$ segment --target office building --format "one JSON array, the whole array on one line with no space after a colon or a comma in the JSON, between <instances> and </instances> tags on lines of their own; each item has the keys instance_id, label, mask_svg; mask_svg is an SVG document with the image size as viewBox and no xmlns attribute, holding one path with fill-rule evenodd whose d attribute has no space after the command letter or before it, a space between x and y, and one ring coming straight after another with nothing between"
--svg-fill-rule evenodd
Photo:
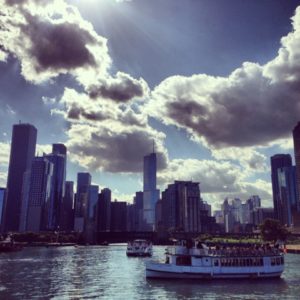
<instances>
[{"instance_id":1,"label":"office building","mask_svg":"<svg viewBox=\"0 0 300 300\"><path fill-rule=\"evenodd\" d=\"M282 214L280 202L281 202L280 196L280 192L278 178L278 170L281 168L287 167L288 168L292 166L292 160L290 155L288 154L277 154L271 157L271 174L272 186L273 198L274 212L274 216L277 220L281 220L282 219L281 214Z\"/></svg>"},{"instance_id":2,"label":"office building","mask_svg":"<svg viewBox=\"0 0 300 300\"><path fill-rule=\"evenodd\" d=\"M71 181L66 181L65 184L65 195L63 199L63 203L62 208L60 222L60 229L63 231L72 231L74 227L74 211L73 207L74 203L74 183Z\"/></svg>"},{"instance_id":3,"label":"office building","mask_svg":"<svg viewBox=\"0 0 300 300\"><path fill-rule=\"evenodd\" d=\"M2 220L3 218L2 217L3 213L4 209L3 211L4 206L5 196L6 189L4 188L0 188L0 233L2 230Z\"/></svg>"},{"instance_id":4,"label":"office building","mask_svg":"<svg viewBox=\"0 0 300 300\"><path fill-rule=\"evenodd\" d=\"M65 154L56 153L52 153L44 156L53 164L53 173L51 185L51 193L48 213L46 226L47 230L56 231L54 230L59 230L60 220L60 215L62 208L63 200L65 192L66 170L66 159Z\"/></svg>"},{"instance_id":5,"label":"office building","mask_svg":"<svg viewBox=\"0 0 300 300\"><path fill-rule=\"evenodd\" d=\"M111 219L111 190L107 188L103 188L98 196L98 222L97 220L98 226L98 231L110 231Z\"/></svg>"},{"instance_id":6,"label":"office building","mask_svg":"<svg viewBox=\"0 0 300 300\"><path fill-rule=\"evenodd\" d=\"M188 181L176 181L172 184L168 185L168 187L162 194L162 217L163 225L166 231L173 230L181 231L186 232L201 232L201 219L200 214L201 208L201 201L199 183ZM208 215L208 210L206 214ZM204 209L205 206L202 207Z\"/></svg>"},{"instance_id":7,"label":"office building","mask_svg":"<svg viewBox=\"0 0 300 300\"><path fill-rule=\"evenodd\" d=\"M156 153L151 153L151 154L144 156L143 183L143 222L144 222L143 226L145 231L153 231L155 228L155 211L156 203L159 198L159 191L156 187L156 178L157 164Z\"/></svg>"},{"instance_id":8,"label":"office building","mask_svg":"<svg viewBox=\"0 0 300 300\"><path fill-rule=\"evenodd\" d=\"M293 223L293 213L297 212L297 200L296 183L297 185L296 176L296 169L295 165L290 167L284 167L278 169L278 183L279 191L277 200L278 214L278 218L281 223L290 227Z\"/></svg>"},{"instance_id":9,"label":"office building","mask_svg":"<svg viewBox=\"0 0 300 300\"><path fill-rule=\"evenodd\" d=\"M30 171L31 165L35 154L37 133L37 129L33 125L27 124L15 124L13 127L10 157L8 173L7 188L7 192L5 204L5 211L3 219L4 223L4 231L19 231L22 203L22 193L24 174L26 171Z\"/></svg>"},{"instance_id":10,"label":"office building","mask_svg":"<svg viewBox=\"0 0 300 300\"><path fill-rule=\"evenodd\" d=\"M110 230L113 232L119 231L124 232L127 230L127 202L116 201L116 200L113 202L111 202L111 225Z\"/></svg>"},{"instance_id":11,"label":"office building","mask_svg":"<svg viewBox=\"0 0 300 300\"><path fill-rule=\"evenodd\" d=\"M88 208L89 194L91 182L91 175L88 173L78 173L77 176L77 190L75 200L75 205L74 209L75 209L74 215L75 213L74 226L74 230L78 232L82 232L84 231L85 221L87 217L88 213Z\"/></svg>"},{"instance_id":12,"label":"office building","mask_svg":"<svg viewBox=\"0 0 300 300\"><path fill-rule=\"evenodd\" d=\"M28 210L26 214L26 231L37 232L42 231L47 229L48 214L51 207L50 199L51 191L51 185L53 173L53 164L45 157L35 157L33 161L30 176L30 181L28 199Z\"/></svg>"}]
</instances>

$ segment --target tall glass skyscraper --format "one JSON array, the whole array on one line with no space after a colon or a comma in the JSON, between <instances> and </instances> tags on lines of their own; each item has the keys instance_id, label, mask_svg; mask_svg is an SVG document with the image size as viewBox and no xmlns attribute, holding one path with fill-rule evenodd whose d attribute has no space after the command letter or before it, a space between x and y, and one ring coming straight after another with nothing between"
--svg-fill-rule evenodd
<instances>
[{"instance_id":1,"label":"tall glass skyscraper","mask_svg":"<svg viewBox=\"0 0 300 300\"><path fill-rule=\"evenodd\" d=\"M105 188L101 190L101 192L98 197L98 231L109 231L110 229L111 215L111 190L107 188Z\"/></svg>"},{"instance_id":2,"label":"tall glass skyscraper","mask_svg":"<svg viewBox=\"0 0 300 300\"><path fill-rule=\"evenodd\" d=\"M83 232L84 228L84 222L88 215L88 208L89 194L91 182L91 175L88 173L78 173L77 176L77 189L75 201L75 215L74 226L74 230L78 232Z\"/></svg>"},{"instance_id":3,"label":"tall glass skyscraper","mask_svg":"<svg viewBox=\"0 0 300 300\"><path fill-rule=\"evenodd\" d=\"M7 194L5 203L4 224L4 231L18 231L19 229L22 203L22 199L23 177L25 172L30 170L35 153L37 133L37 129L32 124L15 124L13 128L8 176L7 187Z\"/></svg>"},{"instance_id":4,"label":"tall glass skyscraper","mask_svg":"<svg viewBox=\"0 0 300 300\"><path fill-rule=\"evenodd\" d=\"M296 169L296 178L297 184L296 182L297 198L297 208L299 212L300 210L300 122L298 122L298 123L293 130L293 134L294 150L295 159Z\"/></svg>"},{"instance_id":5,"label":"tall glass skyscraper","mask_svg":"<svg viewBox=\"0 0 300 300\"><path fill-rule=\"evenodd\" d=\"M60 223L60 216L64 198L65 192L66 166L66 158L64 154L57 153L53 153L45 156L53 165L53 173L51 185L51 193L49 207L48 211L47 230L58 230Z\"/></svg>"},{"instance_id":6,"label":"tall glass skyscraper","mask_svg":"<svg viewBox=\"0 0 300 300\"><path fill-rule=\"evenodd\" d=\"M143 194L143 212L144 226L144 230L149 231L153 231L155 226L155 211L156 203L159 199L159 191L156 187L156 180L157 164L156 153L152 153L144 157L143 184L144 189Z\"/></svg>"},{"instance_id":7,"label":"tall glass skyscraper","mask_svg":"<svg viewBox=\"0 0 300 300\"><path fill-rule=\"evenodd\" d=\"M28 207L26 215L26 231L38 232L47 229L48 225L48 219L49 211L51 208L50 196L51 194L51 187L53 171L53 164L45 157L35 157L32 163L32 167L30 175L30 182L28 200Z\"/></svg>"},{"instance_id":8,"label":"tall glass skyscraper","mask_svg":"<svg viewBox=\"0 0 300 300\"><path fill-rule=\"evenodd\" d=\"M6 189L4 188L0 188L0 231L1 233L2 225L2 219L4 204L5 197L5 193Z\"/></svg>"},{"instance_id":9,"label":"tall glass skyscraper","mask_svg":"<svg viewBox=\"0 0 300 300\"><path fill-rule=\"evenodd\" d=\"M280 195L280 190L278 176L278 170L282 168L287 167L288 168L292 166L292 160L290 155L288 154L277 154L271 157L271 171L272 187L273 195L274 213L274 217L279 220L281 220L282 210L281 200Z\"/></svg>"}]
</instances>

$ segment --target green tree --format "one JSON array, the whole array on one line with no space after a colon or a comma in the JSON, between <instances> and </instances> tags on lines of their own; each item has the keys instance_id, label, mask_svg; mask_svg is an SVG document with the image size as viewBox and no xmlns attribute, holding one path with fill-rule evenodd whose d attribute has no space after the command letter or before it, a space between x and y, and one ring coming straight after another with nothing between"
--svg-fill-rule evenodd
<instances>
[{"instance_id":1,"label":"green tree","mask_svg":"<svg viewBox=\"0 0 300 300\"><path fill-rule=\"evenodd\" d=\"M260 226L261 235L263 240L266 241L270 241L275 243L278 240L284 241L288 238L289 232L285 227L281 225L279 221L274 219L266 219Z\"/></svg>"}]
</instances>

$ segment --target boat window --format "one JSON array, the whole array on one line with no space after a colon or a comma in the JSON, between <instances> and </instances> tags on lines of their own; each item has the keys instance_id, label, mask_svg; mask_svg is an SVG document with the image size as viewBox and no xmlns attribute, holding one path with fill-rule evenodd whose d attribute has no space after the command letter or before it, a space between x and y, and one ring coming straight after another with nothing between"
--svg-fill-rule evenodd
<instances>
[{"instance_id":1,"label":"boat window","mask_svg":"<svg viewBox=\"0 0 300 300\"><path fill-rule=\"evenodd\" d=\"M281 264L284 264L284 257L281 257Z\"/></svg>"},{"instance_id":2,"label":"boat window","mask_svg":"<svg viewBox=\"0 0 300 300\"><path fill-rule=\"evenodd\" d=\"M263 258L260 258L260 265L263 266L264 265Z\"/></svg>"},{"instance_id":3,"label":"boat window","mask_svg":"<svg viewBox=\"0 0 300 300\"><path fill-rule=\"evenodd\" d=\"M278 265L282 264L280 262L280 257L277 257L276 260L276 264Z\"/></svg>"},{"instance_id":4,"label":"boat window","mask_svg":"<svg viewBox=\"0 0 300 300\"><path fill-rule=\"evenodd\" d=\"M275 258L271 258L271 266L274 266L275 264Z\"/></svg>"},{"instance_id":5,"label":"boat window","mask_svg":"<svg viewBox=\"0 0 300 300\"><path fill-rule=\"evenodd\" d=\"M219 266L219 261L220 260L216 259L214 261L214 266Z\"/></svg>"},{"instance_id":6,"label":"boat window","mask_svg":"<svg viewBox=\"0 0 300 300\"><path fill-rule=\"evenodd\" d=\"M191 256L178 256L176 259L176 265L180 265L191 266Z\"/></svg>"}]
</instances>

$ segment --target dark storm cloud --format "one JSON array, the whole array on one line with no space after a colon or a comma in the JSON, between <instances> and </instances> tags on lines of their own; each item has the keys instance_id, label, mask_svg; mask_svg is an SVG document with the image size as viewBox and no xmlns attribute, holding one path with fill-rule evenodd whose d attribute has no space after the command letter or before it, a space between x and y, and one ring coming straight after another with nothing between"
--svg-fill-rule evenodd
<instances>
[{"instance_id":1,"label":"dark storm cloud","mask_svg":"<svg viewBox=\"0 0 300 300\"><path fill-rule=\"evenodd\" d=\"M101 82L99 86L93 85L89 88L89 94L91 98L101 97L113 100L117 102L125 102L131 100L136 97L143 97L146 91L147 87L146 83L142 79L138 80L133 78L127 74L118 72L115 78L110 78Z\"/></svg>"},{"instance_id":2,"label":"dark storm cloud","mask_svg":"<svg viewBox=\"0 0 300 300\"><path fill-rule=\"evenodd\" d=\"M27 18L27 24L21 27L22 33L28 37L32 43L28 54L37 60L36 68L38 72L48 69L56 70L65 69L71 70L72 69L85 66L96 66L95 59L86 46L87 44L92 45L96 43L95 39L93 37L88 31L81 28L76 24L66 22L59 24L55 24L43 21L38 18L28 15Z\"/></svg>"},{"instance_id":3,"label":"dark storm cloud","mask_svg":"<svg viewBox=\"0 0 300 300\"><path fill-rule=\"evenodd\" d=\"M289 136L293 128L300 119L300 8L298 8L293 19L294 31L282 39L282 45L275 59L262 66L254 63L245 63L227 77L215 77L202 74L189 77L177 76L171 77L162 82L152 93L153 98L148 107L149 114L157 117L164 122L184 128L197 139L204 138L207 143L215 147L232 146L249 146L263 144L281 138Z\"/></svg>"}]
</instances>

